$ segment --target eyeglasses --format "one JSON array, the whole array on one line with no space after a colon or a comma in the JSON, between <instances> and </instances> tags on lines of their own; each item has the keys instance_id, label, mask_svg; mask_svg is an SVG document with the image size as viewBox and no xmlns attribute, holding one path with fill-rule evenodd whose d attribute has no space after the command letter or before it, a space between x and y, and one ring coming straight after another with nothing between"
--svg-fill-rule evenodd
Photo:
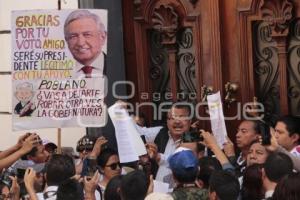
<instances>
[{"instance_id":1,"label":"eyeglasses","mask_svg":"<svg viewBox=\"0 0 300 200\"><path fill-rule=\"evenodd\" d=\"M113 163L109 165L104 166L106 167L110 167L111 170L116 170L118 166L120 169L121 167L120 162L116 162L118 163Z\"/></svg>"},{"instance_id":2,"label":"eyeglasses","mask_svg":"<svg viewBox=\"0 0 300 200\"><path fill-rule=\"evenodd\" d=\"M84 151L86 152L90 152L94 149L92 148L88 148L90 147L86 148L84 147L80 147L76 150L80 153L83 153Z\"/></svg>"}]
</instances>

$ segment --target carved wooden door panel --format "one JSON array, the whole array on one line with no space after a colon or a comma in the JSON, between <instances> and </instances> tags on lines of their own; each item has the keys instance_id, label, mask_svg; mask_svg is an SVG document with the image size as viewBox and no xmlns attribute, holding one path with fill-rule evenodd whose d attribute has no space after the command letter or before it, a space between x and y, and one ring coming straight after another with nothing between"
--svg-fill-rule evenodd
<instances>
[{"instance_id":1,"label":"carved wooden door panel","mask_svg":"<svg viewBox=\"0 0 300 200\"><path fill-rule=\"evenodd\" d=\"M249 88L250 93L243 95L257 96L259 101L264 104L265 112L265 121L274 122L278 116L287 114L300 115L300 85L299 38L299 15L300 11L299 5L299 1L285 0L254 0L252 1L240 1L237 5L239 10L240 38L240 60L241 66L243 66L248 77L246 80L251 80L247 83L243 83Z\"/></svg>"},{"instance_id":2,"label":"carved wooden door panel","mask_svg":"<svg viewBox=\"0 0 300 200\"><path fill-rule=\"evenodd\" d=\"M229 135L234 137L239 120L244 118L243 104L253 101L255 95L264 106L265 110L265 120L272 121L279 115L286 114L300 115L300 1L294 0L232 0L228 1L212 0L203 1L195 0L129 0L123 2L125 57L126 63L127 79L132 81L135 86L134 98L129 101L141 103L153 102L158 105L166 101L187 100L195 104L204 100L203 92L210 88L214 91L220 91L225 104L224 111L227 118L226 123ZM238 86L237 93L229 94L224 87L228 81ZM154 118L153 107L141 106L142 110L148 114L150 120ZM199 116L205 116L205 107L200 105ZM208 121L203 121L203 127L207 129Z\"/></svg>"},{"instance_id":3,"label":"carved wooden door panel","mask_svg":"<svg viewBox=\"0 0 300 200\"><path fill-rule=\"evenodd\" d=\"M204 95L200 93L208 88L222 89L222 80L221 63L219 11L219 0L213 0L207 1L189 0L137 0L133 1L124 1L123 5L124 21L125 50L127 69L127 78L134 83L136 93L132 101L147 104L146 102L154 102L158 107L166 102L181 100L189 101L194 105L204 100ZM151 119L156 119L155 113L153 107L149 108L144 106L140 108L149 115ZM199 107L198 111L205 116L205 107ZM204 85L211 86L205 88ZM202 12L205 10L209 12Z\"/></svg>"}]
</instances>

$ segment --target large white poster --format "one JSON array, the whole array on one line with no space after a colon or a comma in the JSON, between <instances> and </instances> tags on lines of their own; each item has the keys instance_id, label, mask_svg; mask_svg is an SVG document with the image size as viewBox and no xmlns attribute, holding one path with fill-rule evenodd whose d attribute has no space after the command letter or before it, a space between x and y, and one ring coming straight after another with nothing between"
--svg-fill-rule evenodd
<instances>
[{"instance_id":1,"label":"large white poster","mask_svg":"<svg viewBox=\"0 0 300 200\"><path fill-rule=\"evenodd\" d=\"M105 74L106 68L107 10L78 10L38 10L16 11L12 11L12 75L13 95L12 99L13 117L13 130L22 130L39 128L80 126L83 127L100 127L106 125L106 107L104 103L104 99L106 95L106 86L107 82Z\"/></svg>"}]
</instances>

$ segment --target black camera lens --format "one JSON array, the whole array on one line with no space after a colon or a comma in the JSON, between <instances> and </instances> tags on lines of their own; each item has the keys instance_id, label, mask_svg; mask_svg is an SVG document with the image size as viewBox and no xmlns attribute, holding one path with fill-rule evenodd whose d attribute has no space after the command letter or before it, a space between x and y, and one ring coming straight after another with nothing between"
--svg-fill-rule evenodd
<instances>
[{"instance_id":1,"label":"black camera lens","mask_svg":"<svg viewBox=\"0 0 300 200\"><path fill-rule=\"evenodd\" d=\"M9 176L15 176L15 174L11 171L13 170L5 170L2 174L0 178L0 181L6 185L10 188L12 184L12 181Z\"/></svg>"}]
</instances>

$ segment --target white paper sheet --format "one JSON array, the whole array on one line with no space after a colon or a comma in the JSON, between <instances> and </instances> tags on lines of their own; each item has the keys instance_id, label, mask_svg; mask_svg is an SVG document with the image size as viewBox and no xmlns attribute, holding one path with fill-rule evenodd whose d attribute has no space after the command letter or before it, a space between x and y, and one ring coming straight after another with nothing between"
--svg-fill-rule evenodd
<instances>
[{"instance_id":1,"label":"white paper sheet","mask_svg":"<svg viewBox=\"0 0 300 200\"><path fill-rule=\"evenodd\" d=\"M217 92L217 93L210 95L207 96L208 105L210 117L212 131L214 136L215 137L220 148L223 148L223 144L227 141L226 139L227 133L224 118L223 109L221 99L220 92Z\"/></svg>"},{"instance_id":2,"label":"white paper sheet","mask_svg":"<svg viewBox=\"0 0 300 200\"><path fill-rule=\"evenodd\" d=\"M170 192L169 191L169 185L170 184L159 181L153 180L154 186L153 192L166 193Z\"/></svg>"},{"instance_id":3,"label":"white paper sheet","mask_svg":"<svg viewBox=\"0 0 300 200\"><path fill-rule=\"evenodd\" d=\"M137 131L133 121L126 110L120 107L121 106L117 103L112 106L108 109L108 112L112 120L115 130L118 148L120 161L122 163L136 161L140 158L137 157L141 155L147 154L147 152L144 144Z\"/></svg>"}]
</instances>

